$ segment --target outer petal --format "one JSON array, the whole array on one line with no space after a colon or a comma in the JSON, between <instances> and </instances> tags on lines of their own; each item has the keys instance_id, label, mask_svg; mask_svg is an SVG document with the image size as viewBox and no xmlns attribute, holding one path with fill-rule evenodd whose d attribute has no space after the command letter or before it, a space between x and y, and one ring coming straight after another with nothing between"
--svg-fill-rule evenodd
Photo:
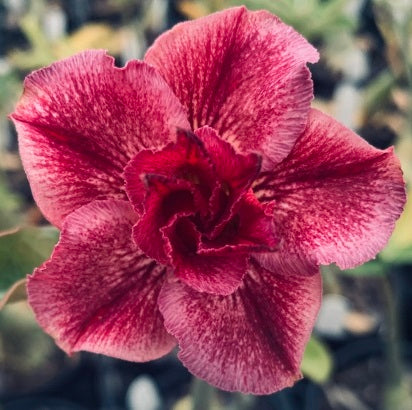
<instances>
[{"instance_id":1,"label":"outer petal","mask_svg":"<svg viewBox=\"0 0 412 410\"><path fill-rule=\"evenodd\" d=\"M92 202L75 211L66 218L60 240L50 260L37 270L29 278L28 285L29 301L41 326L56 339L61 348L68 352L86 350L134 361L143 361L157 358L169 352L175 344L174 339L165 332L162 318L157 307L157 297L164 278L165 269L143 255L131 240L131 229L136 217L129 204L123 201L107 200Z\"/></svg>"},{"instance_id":2,"label":"outer petal","mask_svg":"<svg viewBox=\"0 0 412 410\"><path fill-rule=\"evenodd\" d=\"M257 151L263 155L263 165L283 159L290 151L297 137L304 128L313 94L309 71L305 66L306 62L317 62L318 53L306 40L276 17L264 11L251 12L241 7L229 9L191 22L181 23L161 36L147 52L145 60L156 67L166 80L187 110L193 129L206 125L215 128L222 137L244 152Z\"/></svg>"},{"instance_id":3,"label":"outer petal","mask_svg":"<svg viewBox=\"0 0 412 410\"><path fill-rule=\"evenodd\" d=\"M115 198L125 198L122 175L123 168L138 151L144 148L158 147L175 138L176 127L188 127L184 110L168 86L155 70L142 62L131 61L123 68L115 68L113 58L100 51L86 51L35 72L26 78L24 93L11 117L14 121L19 135L20 153L37 203L47 218L57 226L61 226L64 217L76 208L94 199Z\"/></svg>"},{"instance_id":4,"label":"outer petal","mask_svg":"<svg viewBox=\"0 0 412 410\"><path fill-rule=\"evenodd\" d=\"M307 127L287 159L265 175L254 187L257 196L264 201L274 201L274 218L286 251L312 257L316 263L325 264L335 262L342 268L348 268L364 262L375 256L385 245L402 210L405 202L405 189L399 162L391 149L383 151L374 148L351 131L321 112L312 110Z\"/></svg>"},{"instance_id":5,"label":"outer petal","mask_svg":"<svg viewBox=\"0 0 412 410\"><path fill-rule=\"evenodd\" d=\"M316 271L314 266L298 264L278 259L278 270L274 273L265 270L254 262L241 287L230 296L218 296L202 294L179 282L165 284L159 296L159 307L165 319L166 329L177 338L180 348L179 357L183 363L193 374L222 389L257 394L268 394L293 384L300 376L300 362L320 305L321 295L321 280L319 272L305 277L300 273L301 269Z\"/></svg>"}]
</instances>

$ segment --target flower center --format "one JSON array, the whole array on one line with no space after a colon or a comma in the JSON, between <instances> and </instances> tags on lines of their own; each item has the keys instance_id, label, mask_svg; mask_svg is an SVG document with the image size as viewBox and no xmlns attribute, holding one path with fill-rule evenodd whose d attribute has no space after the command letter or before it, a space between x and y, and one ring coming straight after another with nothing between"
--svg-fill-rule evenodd
<instances>
[{"instance_id":1,"label":"flower center","mask_svg":"<svg viewBox=\"0 0 412 410\"><path fill-rule=\"evenodd\" d=\"M254 252L267 252L276 248L278 241L274 233L272 219L266 212L265 206L255 197L251 188L253 182L260 173L260 159L257 155L237 153L230 144L224 141L211 128L202 128L196 134L186 131L179 131L176 142L156 152L140 152L131 164L134 175L139 175L144 183L139 188L138 183L132 187L134 191L141 189L143 202L141 221L135 226L134 237L139 246L150 256L161 263L173 265L176 259L191 256L202 257L206 255L219 257L226 252L244 254Z\"/></svg>"}]
</instances>

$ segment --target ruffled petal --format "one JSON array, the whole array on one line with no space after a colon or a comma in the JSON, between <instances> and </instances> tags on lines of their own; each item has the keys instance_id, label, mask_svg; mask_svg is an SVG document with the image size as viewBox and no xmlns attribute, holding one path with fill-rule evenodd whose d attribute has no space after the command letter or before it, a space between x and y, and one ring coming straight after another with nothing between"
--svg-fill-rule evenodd
<instances>
[{"instance_id":1,"label":"ruffled petal","mask_svg":"<svg viewBox=\"0 0 412 410\"><path fill-rule=\"evenodd\" d=\"M251 192L247 192L240 200L236 209L236 213L232 217L224 226L220 233L211 240L205 237L202 244L202 250L217 250L230 249L233 251L238 251L242 250L251 252L256 251L273 251L277 249L279 244L279 240L274 223L272 215L266 214L265 208L256 198Z\"/></svg>"},{"instance_id":2,"label":"ruffled petal","mask_svg":"<svg viewBox=\"0 0 412 410\"><path fill-rule=\"evenodd\" d=\"M207 209L207 201L216 183L217 178L215 169L201 141L191 131L177 130L177 141L168 145L163 149L156 152L149 150L144 150L138 153L129 163L125 169L126 190L129 198L137 212L141 213L143 210L143 202L147 192L147 187L145 175L152 174L171 179L177 179L191 183L201 195L206 199L204 205Z\"/></svg>"},{"instance_id":3,"label":"ruffled petal","mask_svg":"<svg viewBox=\"0 0 412 410\"><path fill-rule=\"evenodd\" d=\"M185 181L156 175L147 175L146 178L149 188L145 203L145 212L133 228L133 239L140 249L144 251L148 256L163 264L167 264L170 262L169 257L165 249L165 242L162 228L168 225L174 218L189 215L195 212L195 193L189 183Z\"/></svg>"},{"instance_id":4,"label":"ruffled petal","mask_svg":"<svg viewBox=\"0 0 412 410\"><path fill-rule=\"evenodd\" d=\"M169 352L175 344L174 339L165 331L162 318L157 307L157 299L165 274L165 269L146 257L131 241L131 228L137 217L126 201L107 200L92 202L75 211L66 218L60 240L50 260L29 276L28 285L29 301L41 326L55 338L60 347L69 353L81 350L85 350L133 361L144 361L157 358Z\"/></svg>"},{"instance_id":5,"label":"ruffled petal","mask_svg":"<svg viewBox=\"0 0 412 410\"><path fill-rule=\"evenodd\" d=\"M234 293L228 296L207 295L196 291L180 282L166 282L159 296L159 307L165 319L165 328L177 338L180 347L179 358L194 375L221 389L256 394L269 394L291 385L301 377L300 365L304 349L309 338L320 305L321 295L321 276L315 266L278 258L278 269L274 273L263 269L254 261L240 288ZM302 271L311 271L313 275L301 275Z\"/></svg>"},{"instance_id":6,"label":"ruffled petal","mask_svg":"<svg viewBox=\"0 0 412 410\"><path fill-rule=\"evenodd\" d=\"M248 254L244 252L238 252L235 254L233 249L225 249L218 251L211 249L205 252L198 252L201 240L201 236L193 222L186 218L176 218L172 223L163 230L164 234L167 239L169 246L169 252L174 269L174 275L197 291L221 295L227 295L233 293L239 286L248 266Z\"/></svg>"},{"instance_id":7,"label":"ruffled petal","mask_svg":"<svg viewBox=\"0 0 412 410\"><path fill-rule=\"evenodd\" d=\"M390 236L396 220L402 211L406 199L404 184L399 162L391 148L384 151L375 149L354 133L328 116L316 110L312 110L307 127L288 157L271 171L266 173L254 186L255 194L263 201L272 201L274 208L274 220L286 252L309 256L315 263L324 264L335 262L342 268L351 268L372 258L383 248Z\"/></svg>"},{"instance_id":8,"label":"ruffled petal","mask_svg":"<svg viewBox=\"0 0 412 410\"><path fill-rule=\"evenodd\" d=\"M220 234L222 230L237 209L240 198L248 192L248 190L259 173L261 166L261 158L255 154L242 155L237 153L230 144L220 138L214 129L206 126L196 130L196 135L204 145L213 163L220 181L213 192L209 202L211 228L208 236L213 238Z\"/></svg>"},{"instance_id":9,"label":"ruffled petal","mask_svg":"<svg viewBox=\"0 0 412 410\"><path fill-rule=\"evenodd\" d=\"M210 127L206 126L199 129L195 133L196 135L204 145L214 165L219 178L227 184L227 188L232 191L230 195L239 196L238 192L245 192L259 173L261 164L261 158L257 155L253 153L248 155L243 155L236 153L232 146L228 143L220 138L216 131Z\"/></svg>"},{"instance_id":10,"label":"ruffled petal","mask_svg":"<svg viewBox=\"0 0 412 410\"><path fill-rule=\"evenodd\" d=\"M142 62L132 60L123 68L114 67L114 59L102 51L86 51L33 73L26 78L24 93L11 117L14 121L18 132L21 157L36 201L45 215L53 224L60 226L65 216L82 205L96 199L116 198L126 199L122 174L124 166L141 149L154 147L158 148L175 139L176 127L188 127L185 111L168 86L155 69Z\"/></svg>"},{"instance_id":11,"label":"ruffled petal","mask_svg":"<svg viewBox=\"0 0 412 410\"><path fill-rule=\"evenodd\" d=\"M291 28L266 11L251 12L242 7L225 10L191 22L182 23L160 36L146 54L145 60L157 68L188 111L189 119L193 129L207 125L216 129L219 135L243 152L257 151L263 155L263 166L278 162L289 153L297 137L304 129L313 93L312 84L306 63L318 61L318 53L307 41Z\"/></svg>"}]
</instances>

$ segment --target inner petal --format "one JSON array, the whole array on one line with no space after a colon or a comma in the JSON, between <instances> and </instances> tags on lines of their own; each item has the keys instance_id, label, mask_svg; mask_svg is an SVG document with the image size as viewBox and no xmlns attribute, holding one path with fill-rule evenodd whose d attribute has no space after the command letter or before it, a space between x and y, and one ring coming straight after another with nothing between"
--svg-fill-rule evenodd
<instances>
[{"instance_id":1,"label":"inner petal","mask_svg":"<svg viewBox=\"0 0 412 410\"><path fill-rule=\"evenodd\" d=\"M171 219L177 215L189 215L196 212L195 199L195 193L188 182L181 180L154 175L146 176L147 192L144 204L144 212L140 219L133 228L133 238L137 245L149 256L161 263L168 264L169 260L164 249L164 240L161 228L168 224Z\"/></svg>"},{"instance_id":2,"label":"inner petal","mask_svg":"<svg viewBox=\"0 0 412 410\"><path fill-rule=\"evenodd\" d=\"M193 134L188 131L178 130L177 135L176 142L169 144L160 151L145 150L138 153L129 163L125 169L126 191L136 211L140 213L143 212L143 204L147 189L147 184L145 184L145 175L151 174L185 181L196 187L206 201L210 196L218 179L215 168L205 148L200 140Z\"/></svg>"},{"instance_id":3,"label":"inner petal","mask_svg":"<svg viewBox=\"0 0 412 410\"><path fill-rule=\"evenodd\" d=\"M251 253L274 251L278 245L278 239L273 228L272 217L266 214L266 208L255 198L251 187L260 170L260 157L255 154L240 155L229 143L222 140L212 128L204 127L194 132L178 130L176 141L156 152L147 150L138 154L128 165L125 174L128 195L141 217L133 230L134 240L147 255L161 263L173 266L175 275L198 291L226 295L235 291L241 283Z\"/></svg>"}]
</instances>

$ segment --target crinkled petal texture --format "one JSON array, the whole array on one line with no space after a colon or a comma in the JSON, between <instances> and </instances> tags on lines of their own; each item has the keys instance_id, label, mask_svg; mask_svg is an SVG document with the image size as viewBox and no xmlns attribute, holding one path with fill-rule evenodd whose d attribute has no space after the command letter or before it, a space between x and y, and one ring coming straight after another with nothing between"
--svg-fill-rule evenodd
<instances>
[{"instance_id":1,"label":"crinkled petal texture","mask_svg":"<svg viewBox=\"0 0 412 410\"><path fill-rule=\"evenodd\" d=\"M131 61L123 68L114 67L114 59L102 51L87 51L57 62L46 68L34 72L26 78L24 93L12 115L19 135L19 145L24 167L28 176L35 199L45 216L54 224L61 227L64 217L77 208L95 199L117 198L126 200L122 172L128 161L143 148L160 147L175 139L176 127L189 127L185 111L171 90L155 69L142 62Z\"/></svg>"},{"instance_id":2,"label":"crinkled petal texture","mask_svg":"<svg viewBox=\"0 0 412 410\"><path fill-rule=\"evenodd\" d=\"M392 148L382 151L371 146L354 133L328 116L316 110L312 109L306 129L287 158L270 172L263 173L254 186L255 193L260 200L273 203L275 224L283 241L283 248L286 253L298 254L311 259L317 264L327 264L335 262L342 268L349 268L364 262L375 256L385 245L402 210L406 199L402 171ZM266 262L270 262L265 254Z\"/></svg>"},{"instance_id":3,"label":"crinkled petal texture","mask_svg":"<svg viewBox=\"0 0 412 410\"><path fill-rule=\"evenodd\" d=\"M255 154L240 155L211 128L205 127L194 132L180 131L176 141L157 151L143 150L126 166L125 175L127 192L136 210L141 216L133 229L133 239L146 254L160 263L173 266L174 275L199 291L223 295L233 293L240 284L247 267L250 252L269 251L277 247L279 241L275 233L271 215L266 215L266 207L255 198L250 187L260 169L261 159Z\"/></svg>"},{"instance_id":4,"label":"crinkled petal texture","mask_svg":"<svg viewBox=\"0 0 412 410\"><path fill-rule=\"evenodd\" d=\"M191 22L182 23L160 36L146 54L145 60L156 67L187 109L191 125L194 130L205 125L215 128L220 136L244 152L257 151L263 154L263 168L277 162L288 154L296 139L304 128L313 95L312 84L306 62L317 62L318 53L307 41L291 28L266 11L251 12L243 7L225 10Z\"/></svg>"},{"instance_id":5,"label":"crinkled petal texture","mask_svg":"<svg viewBox=\"0 0 412 410\"><path fill-rule=\"evenodd\" d=\"M60 347L69 353L74 351L85 350L103 354L127 360L144 361L157 358L169 352L175 345L175 340L166 332L157 304L158 295L164 279L166 269L144 255L131 240L132 225L136 222L136 216L127 202L115 200L93 201L70 214L65 220L60 241L56 247L51 259L29 276L28 285L29 301L41 326L55 338Z\"/></svg>"},{"instance_id":6,"label":"crinkled petal texture","mask_svg":"<svg viewBox=\"0 0 412 410\"><path fill-rule=\"evenodd\" d=\"M300 365L305 346L309 338L321 302L321 277L316 267L306 263L278 258L276 262L276 269L272 272L267 271L252 259L248 272L240 288L229 296L209 295L197 292L182 282L166 282L159 296L159 306L165 320L165 327L178 341L180 348L179 357L182 362L193 374L222 389L257 394L267 394L292 385L301 376ZM302 271L311 271L312 275L302 275Z\"/></svg>"}]
</instances>

